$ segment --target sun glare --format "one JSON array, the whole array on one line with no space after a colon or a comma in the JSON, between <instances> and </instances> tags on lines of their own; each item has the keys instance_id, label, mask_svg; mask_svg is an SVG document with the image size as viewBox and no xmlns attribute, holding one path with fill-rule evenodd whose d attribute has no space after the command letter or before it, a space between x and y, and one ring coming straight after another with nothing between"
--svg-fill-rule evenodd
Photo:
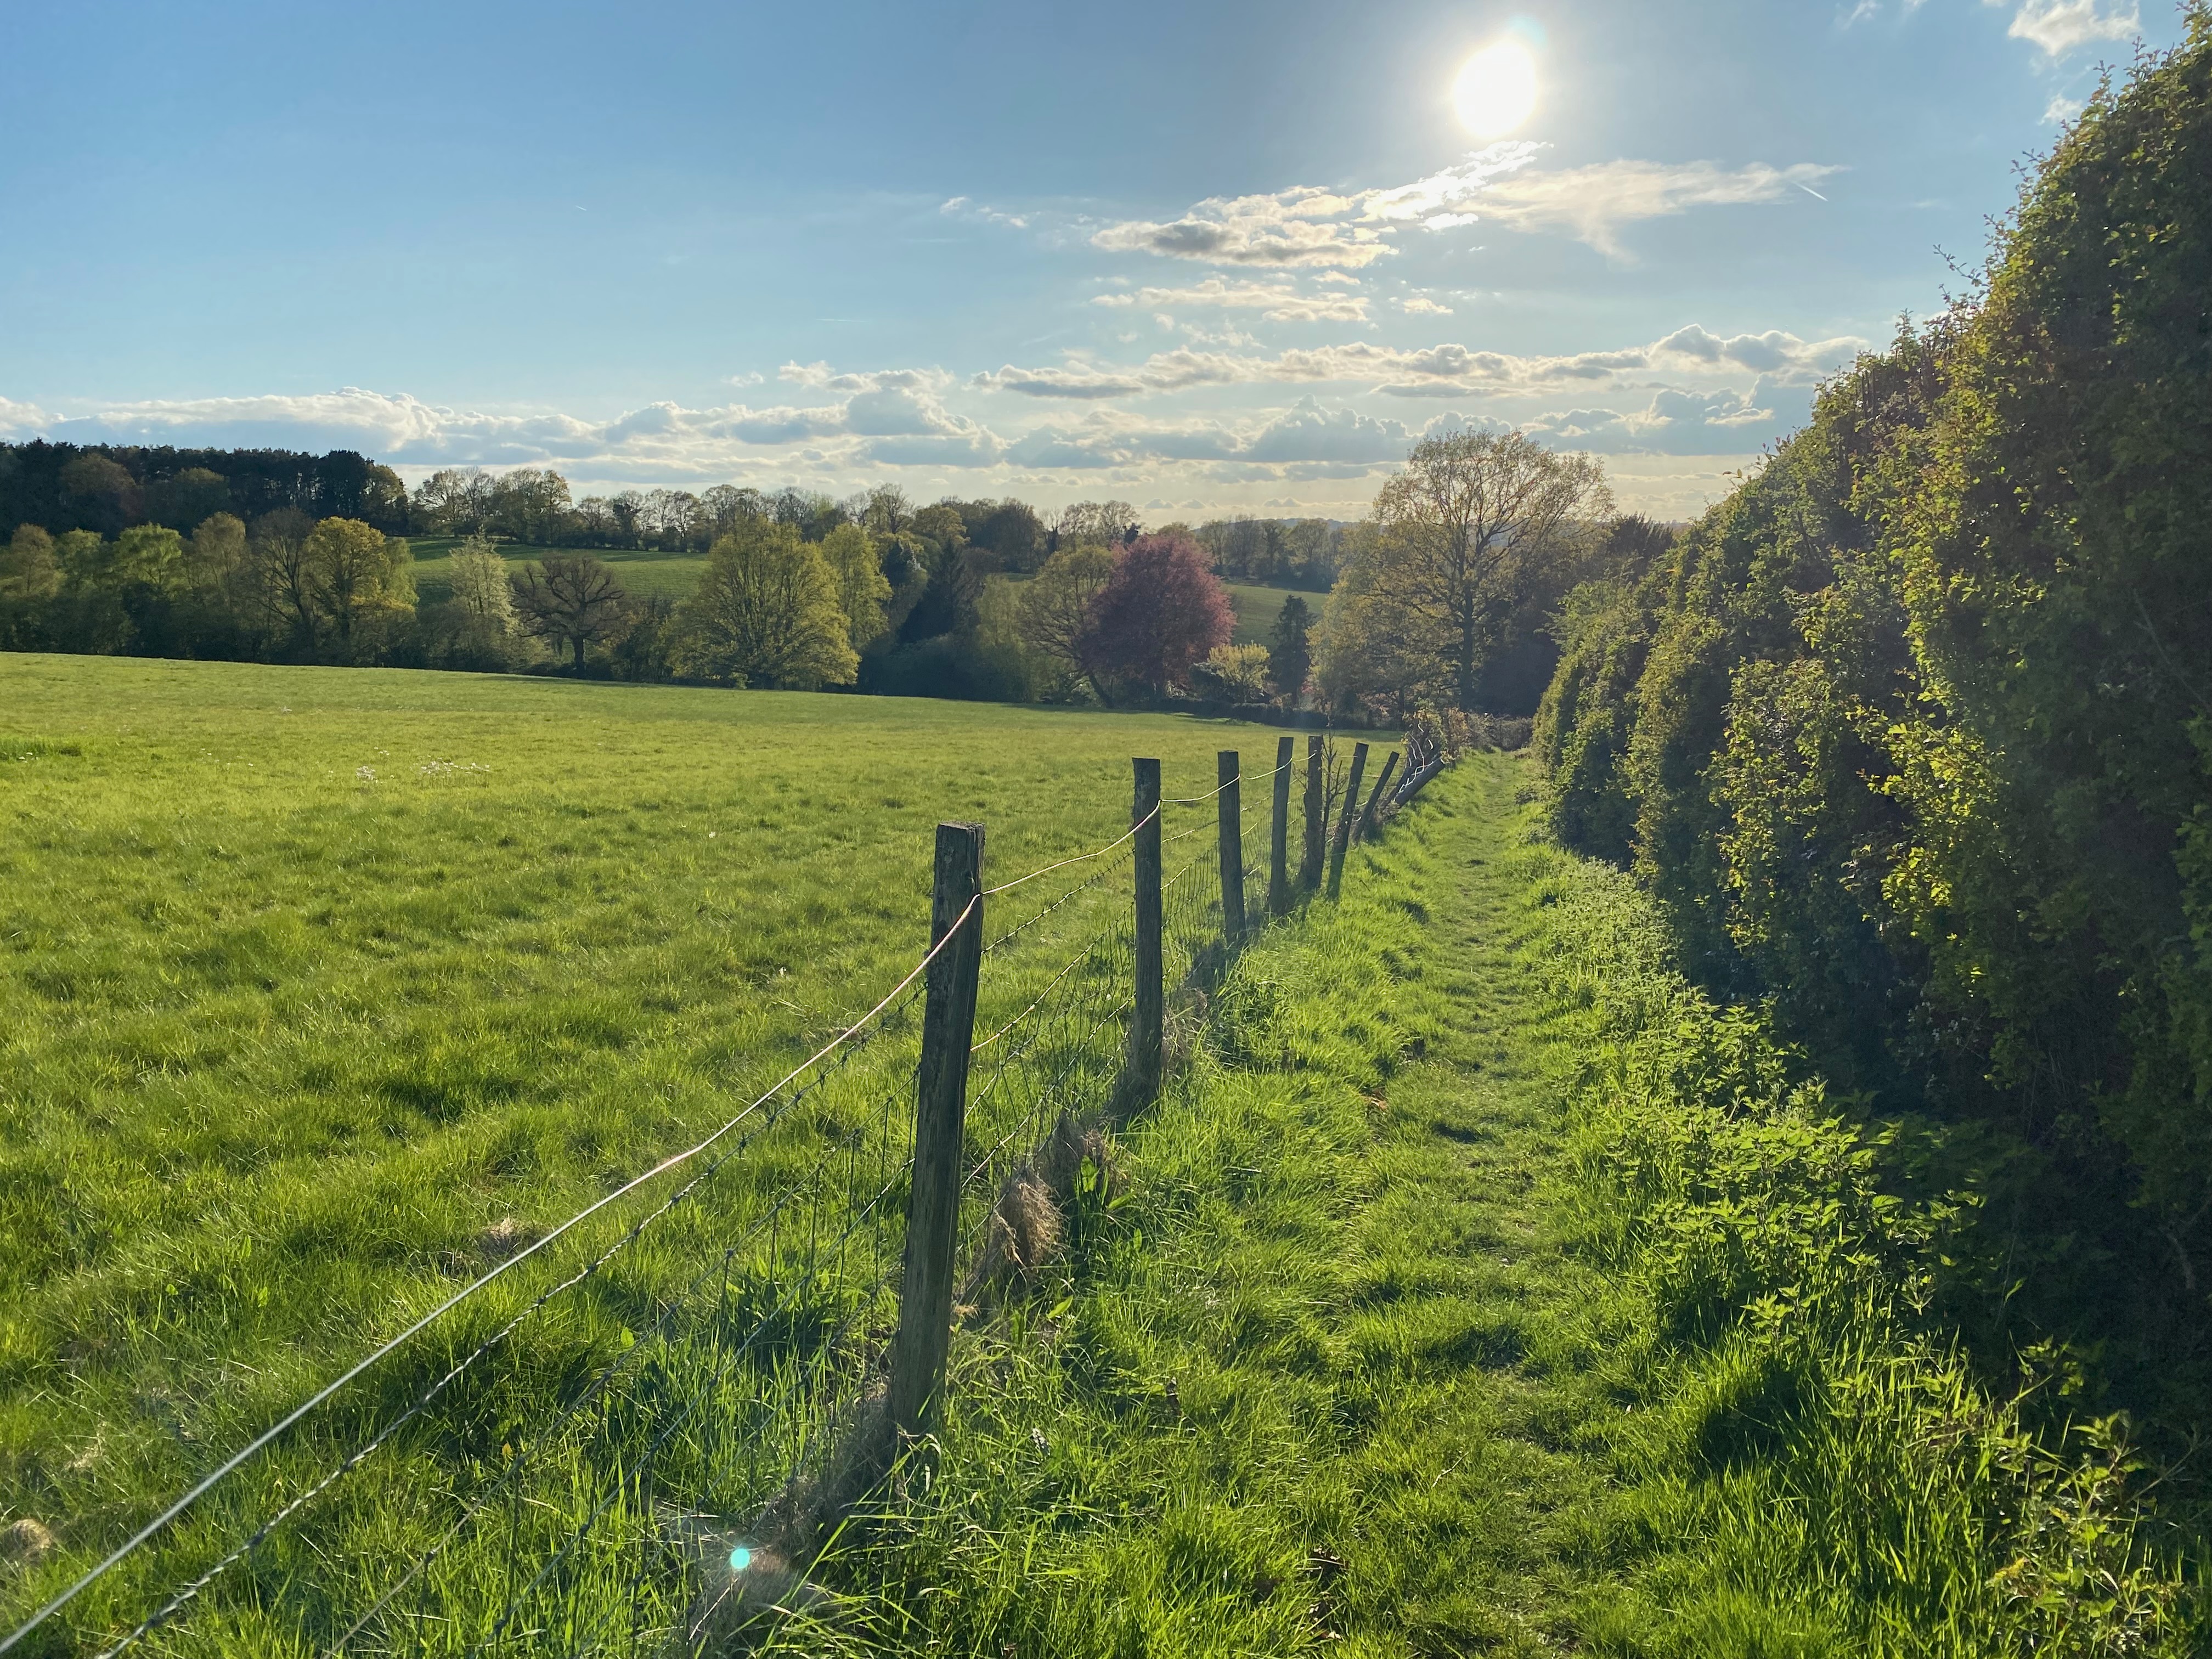
<instances>
[{"instance_id":1,"label":"sun glare","mask_svg":"<svg viewBox=\"0 0 2212 1659\"><path fill-rule=\"evenodd\" d=\"M1453 88L1453 101L1460 119L1472 134L1488 140L1504 137L1522 125L1532 113L1536 96L1536 71L1534 58L1526 48L1510 40L1488 47L1473 56L1461 70Z\"/></svg>"}]
</instances>

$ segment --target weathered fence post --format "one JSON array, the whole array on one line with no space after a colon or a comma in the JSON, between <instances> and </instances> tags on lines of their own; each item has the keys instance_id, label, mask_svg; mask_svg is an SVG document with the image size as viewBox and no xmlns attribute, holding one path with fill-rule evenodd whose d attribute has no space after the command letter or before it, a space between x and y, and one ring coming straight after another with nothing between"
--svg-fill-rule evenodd
<instances>
[{"instance_id":1,"label":"weathered fence post","mask_svg":"<svg viewBox=\"0 0 2212 1659\"><path fill-rule=\"evenodd\" d=\"M1287 862L1288 811L1294 739L1286 734L1279 740L1272 799L1269 876L1267 905L1270 915L1279 916L1286 914L1290 907Z\"/></svg>"},{"instance_id":2,"label":"weathered fence post","mask_svg":"<svg viewBox=\"0 0 2212 1659\"><path fill-rule=\"evenodd\" d=\"M1339 813L1331 852L1328 880L1328 896L1334 900L1340 893L1343 866L1359 802L1359 792L1370 745L1362 741L1355 744L1347 790Z\"/></svg>"},{"instance_id":3,"label":"weathered fence post","mask_svg":"<svg viewBox=\"0 0 2212 1659\"><path fill-rule=\"evenodd\" d=\"M1376 833L1378 809L1400 758L1400 751L1393 750L1387 757L1382 771L1361 816L1359 831L1362 839L1370 838Z\"/></svg>"},{"instance_id":4,"label":"weathered fence post","mask_svg":"<svg viewBox=\"0 0 2212 1659\"><path fill-rule=\"evenodd\" d=\"M1218 751L1217 799L1224 940L1233 948L1240 942L1246 930L1244 872L1241 839L1241 768L1238 750Z\"/></svg>"},{"instance_id":5,"label":"weathered fence post","mask_svg":"<svg viewBox=\"0 0 2212 1659\"><path fill-rule=\"evenodd\" d=\"M1135 758L1133 822L1138 825L1133 858L1135 911L1134 1003L1127 1066L1127 1108L1133 1109L1157 1097L1164 1069L1164 982L1161 802L1161 771L1158 759Z\"/></svg>"},{"instance_id":6,"label":"weathered fence post","mask_svg":"<svg viewBox=\"0 0 2212 1659\"><path fill-rule=\"evenodd\" d=\"M932 912L932 945L944 945L925 970L926 997L917 1095L912 1181L900 1297L900 1317L891 1358L889 1399L891 1420L901 1444L929 1434L937 1419L951 1333L955 1240L962 1183L965 1097L977 998L983 921L981 883L984 829L981 824L941 823L937 830Z\"/></svg>"},{"instance_id":7,"label":"weathered fence post","mask_svg":"<svg viewBox=\"0 0 2212 1659\"><path fill-rule=\"evenodd\" d=\"M1326 806L1323 769L1323 738L1316 732L1307 738L1307 771L1304 805L1304 840L1299 881L1302 889L1310 891L1317 887L1321 879L1326 824Z\"/></svg>"}]
</instances>

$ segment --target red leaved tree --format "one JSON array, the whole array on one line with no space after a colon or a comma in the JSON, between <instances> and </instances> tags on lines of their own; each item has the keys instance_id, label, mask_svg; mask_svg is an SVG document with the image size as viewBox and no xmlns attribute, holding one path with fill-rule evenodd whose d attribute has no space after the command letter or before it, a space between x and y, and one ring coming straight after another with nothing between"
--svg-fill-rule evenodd
<instances>
[{"instance_id":1,"label":"red leaved tree","mask_svg":"<svg viewBox=\"0 0 2212 1659\"><path fill-rule=\"evenodd\" d=\"M1156 535L1139 538L1120 550L1107 581L1088 605L1076 649L1084 671L1102 690L1115 686L1145 689L1158 696L1187 684L1191 667L1231 638L1235 617L1227 593L1197 543L1182 535Z\"/></svg>"}]
</instances>

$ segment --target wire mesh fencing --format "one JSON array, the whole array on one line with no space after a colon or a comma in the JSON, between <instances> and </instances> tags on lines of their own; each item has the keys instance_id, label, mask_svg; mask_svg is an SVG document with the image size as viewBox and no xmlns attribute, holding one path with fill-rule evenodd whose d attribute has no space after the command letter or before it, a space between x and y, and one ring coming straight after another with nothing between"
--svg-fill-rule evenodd
<instances>
[{"instance_id":1,"label":"wire mesh fencing","mask_svg":"<svg viewBox=\"0 0 2212 1659\"><path fill-rule=\"evenodd\" d=\"M1161 1005L1198 1010L1235 948L1268 914L1244 889L1238 781L1285 810L1272 771L1243 781L1227 754L1216 791L1163 800L1142 769L1132 830L1112 842L984 890L978 848L965 890L947 894L942 849L933 949L888 996L702 1141L630 1180L433 1306L78 1575L21 1584L3 1654L516 1655L704 1651L757 1619L806 1611L810 1561L864 1495L880 1491L921 1423L897 1423L893 1356L913 1353L915 1276L940 1270L956 1283L950 1314L972 1314L1062 1248L1070 1194L1116 1123L1143 1106L1163 1073ZM945 1241L910 1237L931 1075L945 1076L941 1000L964 995ZM942 1384L945 1334L938 1333L934 1378L904 1379L909 1401Z\"/></svg>"}]
</instances>

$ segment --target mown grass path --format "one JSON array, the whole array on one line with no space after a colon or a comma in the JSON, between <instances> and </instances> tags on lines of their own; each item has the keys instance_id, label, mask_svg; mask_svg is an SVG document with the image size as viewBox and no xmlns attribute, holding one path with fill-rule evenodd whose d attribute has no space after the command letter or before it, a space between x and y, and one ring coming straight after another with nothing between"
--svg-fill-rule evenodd
<instances>
[{"instance_id":1,"label":"mown grass path","mask_svg":"<svg viewBox=\"0 0 2212 1659\"><path fill-rule=\"evenodd\" d=\"M1548 1653L1604 1645L1621 1612L1611 1588L1634 1550L1609 1439L1633 1400L1608 1383L1606 1289L1557 1226L1569 1070L1589 1018L1546 999L1528 959L1547 936L1537 876L1572 864L1529 841L1520 763L1486 757L1461 767L1347 871L1344 902L1271 932L1246 957L1212 1010L1212 1038L1178 1093L1127 1142L1130 1190L1054 1285L972 1346L955 1401L940 1489L914 1531L846 1565L854 1585L890 1580L870 1647L1000 1654Z\"/></svg>"}]
</instances>

